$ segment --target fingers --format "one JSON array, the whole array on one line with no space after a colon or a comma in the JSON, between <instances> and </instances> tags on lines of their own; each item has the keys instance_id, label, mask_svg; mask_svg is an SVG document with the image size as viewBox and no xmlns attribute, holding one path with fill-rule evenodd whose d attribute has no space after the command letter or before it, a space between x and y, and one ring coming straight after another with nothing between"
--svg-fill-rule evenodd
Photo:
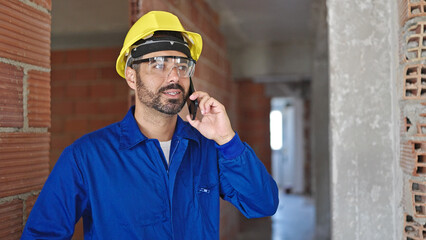
<instances>
[{"instance_id":1,"label":"fingers","mask_svg":"<svg viewBox=\"0 0 426 240\"><path fill-rule=\"evenodd\" d=\"M196 91L198 92L194 92L190 97L191 101L192 100L198 99L199 105L200 110L203 115L206 114L210 113L211 111L217 107L221 106L221 105L217 100L212 97L210 97L207 93L200 91Z\"/></svg>"}]
</instances>

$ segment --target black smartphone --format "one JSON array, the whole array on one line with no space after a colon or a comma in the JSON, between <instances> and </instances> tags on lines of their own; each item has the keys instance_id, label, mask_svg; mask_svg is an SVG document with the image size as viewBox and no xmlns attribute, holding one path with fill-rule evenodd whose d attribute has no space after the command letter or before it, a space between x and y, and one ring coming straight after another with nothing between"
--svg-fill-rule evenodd
<instances>
[{"instance_id":1,"label":"black smartphone","mask_svg":"<svg viewBox=\"0 0 426 240\"><path fill-rule=\"evenodd\" d=\"M190 85L188 97L187 102L189 112L191 116L192 120L195 120L197 111L198 109L198 100L190 100L189 97L195 90L193 85L192 78L190 78Z\"/></svg>"}]
</instances>

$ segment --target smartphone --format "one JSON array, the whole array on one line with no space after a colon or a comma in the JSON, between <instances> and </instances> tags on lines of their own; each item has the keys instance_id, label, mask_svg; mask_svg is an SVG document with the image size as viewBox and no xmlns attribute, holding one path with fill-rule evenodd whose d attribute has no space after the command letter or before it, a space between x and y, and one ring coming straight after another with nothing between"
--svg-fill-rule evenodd
<instances>
[{"instance_id":1,"label":"smartphone","mask_svg":"<svg viewBox=\"0 0 426 240\"><path fill-rule=\"evenodd\" d=\"M195 90L193 85L192 78L190 78L190 84L189 93L187 101L187 103L190 115L191 115L192 120L195 120L197 111L198 109L198 100L190 100L189 97Z\"/></svg>"}]
</instances>

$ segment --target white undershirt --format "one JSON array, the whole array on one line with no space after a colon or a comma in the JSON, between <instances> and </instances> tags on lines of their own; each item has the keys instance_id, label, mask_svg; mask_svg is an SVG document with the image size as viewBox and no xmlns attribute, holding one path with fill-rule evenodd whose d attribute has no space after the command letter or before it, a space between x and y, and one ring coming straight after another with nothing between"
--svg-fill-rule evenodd
<instances>
[{"instance_id":1,"label":"white undershirt","mask_svg":"<svg viewBox=\"0 0 426 240\"><path fill-rule=\"evenodd\" d=\"M160 142L160 146L161 146L163 152L166 159L167 165L169 165L169 160L170 150L171 144L171 140L164 142Z\"/></svg>"}]
</instances>

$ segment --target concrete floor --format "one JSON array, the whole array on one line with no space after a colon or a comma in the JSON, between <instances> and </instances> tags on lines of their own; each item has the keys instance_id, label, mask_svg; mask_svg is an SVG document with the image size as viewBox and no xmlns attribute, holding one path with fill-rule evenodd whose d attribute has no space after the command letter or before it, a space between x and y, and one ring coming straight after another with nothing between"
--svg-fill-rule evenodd
<instances>
[{"instance_id":1,"label":"concrete floor","mask_svg":"<svg viewBox=\"0 0 426 240\"><path fill-rule=\"evenodd\" d=\"M280 193L280 203L276 214L270 218L266 218L243 220L244 222L238 240L313 240L314 230L314 206L312 200L304 196Z\"/></svg>"}]
</instances>

